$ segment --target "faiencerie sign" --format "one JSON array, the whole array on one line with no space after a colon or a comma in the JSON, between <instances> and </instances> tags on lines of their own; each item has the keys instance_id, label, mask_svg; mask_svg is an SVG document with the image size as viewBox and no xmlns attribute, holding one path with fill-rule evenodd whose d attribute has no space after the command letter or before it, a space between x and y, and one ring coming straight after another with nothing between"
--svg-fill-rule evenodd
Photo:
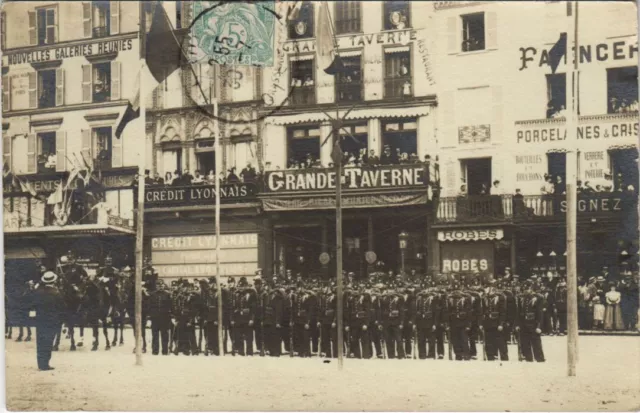
<instances>
[{"instance_id":1,"label":"faiencerie sign","mask_svg":"<svg viewBox=\"0 0 640 413\"><path fill-rule=\"evenodd\" d=\"M212 205L215 200L215 185L193 185L191 186L168 186L148 187L145 191L145 206L148 208L171 206L184 206L208 204ZM255 183L239 183L237 184L226 184L220 185L220 203L228 203L245 202L254 198L257 192Z\"/></svg>"}]
</instances>

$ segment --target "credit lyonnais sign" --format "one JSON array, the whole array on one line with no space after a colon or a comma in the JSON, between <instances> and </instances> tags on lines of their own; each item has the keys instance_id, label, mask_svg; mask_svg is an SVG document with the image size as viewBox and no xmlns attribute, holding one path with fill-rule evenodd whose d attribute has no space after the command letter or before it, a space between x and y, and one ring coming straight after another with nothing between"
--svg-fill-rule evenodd
<instances>
[{"instance_id":1,"label":"credit lyonnais sign","mask_svg":"<svg viewBox=\"0 0 640 413\"><path fill-rule=\"evenodd\" d=\"M426 187L428 180L426 169L423 165L396 165L398 166L367 168L345 168L342 186L346 190L417 187ZM273 171L266 174L266 192L278 193L283 192L294 192L331 190L336 188L336 172L331 169L310 169L306 170Z\"/></svg>"},{"instance_id":2,"label":"credit lyonnais sign","mask_svg":"<svg viewBox=\"0 0 640 413\"><path fill-rule=\"evenodd\" d=\"M207 204L213 205L215 198L215 186L211 185L194 185L186 187L150 187L145 190L145 203L147 208L188 205ZM252 199L256 194L256 186L252 183L242 183L238 184L225 184L220 186L220 202L225 203L242 202Z\"/></svg>"}]
</instances>

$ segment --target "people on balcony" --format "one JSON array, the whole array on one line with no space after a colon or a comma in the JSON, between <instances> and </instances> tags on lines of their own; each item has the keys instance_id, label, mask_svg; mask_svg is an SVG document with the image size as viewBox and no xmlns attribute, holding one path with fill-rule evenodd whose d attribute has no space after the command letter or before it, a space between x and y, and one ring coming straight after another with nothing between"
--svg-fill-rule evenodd
<instances>
[{"instance_id":1,"label":"people on balcony","mask_svg":"<svg viewBox=\"0 0 640 413\"><path fill-rule=\"evenodd\" d=\"M171 172L167 172L165 173L164 184L167 185L172 185L173 179L174 179L172 174Z\"/></svg>"},{"instance_id":2,"label":"people on balcony","mask_svg":"<svg viewBox=\"0 0 640 413\"><path fill-rule=\"evenodd\" d=\"M200 170L196 170L194 174L193 179L191 183L195 185L202 184L205 182L204 176L201 175Z\"/></svg>"},{"instance_id":3,"label":"people on balcony","mask_svg":"<svg viewBox=\"0 0 640 413\"><path fill-rule=\"evenodd\" d=\"M210 185L214 185L215 183L216 178L214 170L210 170L207 175L206 178L206 183Z\"/></svg>"},{"instance_id":4,"label":"people on balcony","mask_svg":"<svg viewBox=\"0 0 640 413\"><path fill-rule=\"evenodd\" d=\"M257 177L257 173L255 169L252 165L251 162L247 162L247 164L245 168L240 172L240 177L242 178L243 182L255 182Z\"/></svg>"}]
</instances>

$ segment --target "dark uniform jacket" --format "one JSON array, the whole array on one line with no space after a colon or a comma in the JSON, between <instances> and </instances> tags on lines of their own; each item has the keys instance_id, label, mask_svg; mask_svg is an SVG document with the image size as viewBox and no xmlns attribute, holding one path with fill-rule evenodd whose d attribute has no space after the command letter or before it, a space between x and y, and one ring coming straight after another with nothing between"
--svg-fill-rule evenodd
<instances>
[{"instance_id":1,"label":"dark uniform jacket","mask_svg":"<svg viewBox=\"0 0 640 413\"><path fill-rule=\"evenodd\" d=\"M302 290L304 291L298 291L293 294L292 317L294 324L304 324L306 325L311 323L312 315L315 310L314 308L315 300L313 296L310 292Z\"/></svg>"},{"instance_id":2,"label":"dark uniform jacket","mask_svg":"<svg viewBox=\"0 0 640 413\"><path fill-rule=\"evenodd\" d=\"M382 322L381 305L381 295L372 292L371 297L370 320L371 324L379 324Z\"/></svg>"},{"instance_id":3,"label":"dark uniform jacket","mask_svg":"<svg viewBox=\"0 0 640 413\"><path fill-rule=\"evenodd\" d=\"M61 323L65 308L62 296L59 290L53 286L45 285L38 288L34 293L34 299L33 304L36 311L36 326L51 327L55 327Z\"/></svg>"},{"instance_id":4,"label":"dark uniform jacket","mask_svg":"<svg viewBox=\"0 0 640 413\"><path fill-rule=\"evenodd\" d=\"M402 294L390 293L383 296L381 304L381 311L383 323L388 326L397 326L402 325L405 318L405 312L406 312L404 296Z\"/></svg>"},{"instance_id":5,"label":"dark uniform jacket","mask_svg":"<svg viewBox=\"0 0 640 413\"><path fill-rule=\"evenodd\" d=\"M363 292L361 293L356 293L351 295L351 299L349 307L349 321L347 325L359 327L365 325L369 325L371 318L371 297L369 293Z\"/></svg>"},{"instance_id":6,"label":"dark uniform jacket","mask_svg":"<svg viewBox=\"0 0 640 413\"><path fill-rule=\"evenodd\" d=\"M272 290L268 292L263 292L261 296L262 306L262 321L263 325L268 326L283 325L283 317L284 303L285 299L281 291L277 290Z\"/></svg>"},{"instance_id":7,"label":"dark uniform jacket","mask_svg":"<svg viewBox=\"0 0 640 413\"><path fill-rule=\"evenodd\" d=\"M231 317L231 321L238 325L245 325L250 323L248 322L255 322L257 310L257 295L255 290L251 288L238 288L235 292L234 310Z\"/></svg>"},{"instance_id":8,"label":"dark uniform jacket","mask_svg":"<svg viewBox=\"0 0 640 413\"><path fill-rule=\"evenodd\" d=\"M567 286L558 286L554 293L554 299L556 310L566 312L567 310Z\"/></svg>"},{"instance_id":9,"label":"dark uniform jacket","mask_svg":"<svg viewBox=\"0 0 640 413\"><path fill-rule=\"evenodd\" d=\"M430 328L440 322L439 318L440 312L438 296L433 293L423 291L418 293L414 302L413 309L414 316L413 323L419 328Z\"/></svg>"},{"instance_id":10,"label":"dark uniform jacket","mask_svg":"<svg viewBox=\"0 0 640 413\"><path fill-rule=\"evenodd\" d=\"M543 304L544 299L540 294L534 293L526 294L522 297L520 309L518 317L518 324L520 328L529 331L541 328L543 317Z\"/></svg>"},{"instance_id":11,"label":"dark uniform jacket","mask_svg":"<svg viewBox=\"0 0 640 413\"><path fill-rule=\"evenodd\" d=\"M320 294L318 302L318 320L321 324L328 325L336 322L337 312L337 295L333 292L326 293Z\"/></svg>"},{"instance_id":12,"label":"dark uniform jacket","mask_svg":"<svg viewBox=\"0 0 640 413\"><path fill-rule=\"evenodd\" d=\"M472 323L472 310L473 310L470 298L466 295L459 291L454 291L450 296L449 294L447 308L448 306L449 324L451 328L470 328Z\"/></svg>"},{"instance_id":13,"label":"dark uniform jacket","mask_svg":"<svg viewBox=\"0 0 640 413\"><path fill-rule=\"evenodd\" d=\"M495 329L499 326L503 327L507 319L507 300L504 294L496 292L484 296L483 303L483 310L484 316L483 325L485 329Z\"/></svg>"},{"instance_id":14,"label":"dark uniform jacket","mask_svg":"<svg viewBox=\"0 0 640 413\"><path fill-rule=\"evenodd\" d=\"M77 264L67 264L62 267L63 278L65 278L66 282L72 285L79 286L88 278L88 274L82 266Z\"/></svg>"},{"instance_id":15,"label":"dark uniform jacket","mask_svg":"<svg viewBox=\"0 0 640 413\"><path fill-rule=\"evenodd\" d=\"M405 313L404 324L406 325L413 324L415 319L415 292L409 289L406 289L404 294L405 304L405 309L406 309Z\"/></svg>"},{"instance_id":16,"label":"dark uniform jacket","mask_svg":"<svg viewBox=\"0 0 640 413\"><path fill-rule=\"evenodd\" d=\"M204 315L206 322L214 322L218 321L218 293L217 288L212 288L203 298ZM222 290L222 300L223 316L223 320L229 320L229 313L228 308L229 304L228 291L226 290Z\"/></svg>"},{"instance_id":17,"label":"dark uniform jacket","mask_svg":"<svg viewBox=\"0 0 640 413\"><path fill-rule=\"evenodd\" d=\"M506 302L506 320L507 324L511 326L515 325L516 320L518 311L517 299L514 293L510 289L505 289L503 292Z\"/></svg>"},{"instance_id":18,"label":"dark uniform jacket","mask_svg":"<svg viewBox=\"0 0 640 413\"><path fill-rule=\"evenodd\" d=\"M171 319L172 304L172 300L170 295L167 291L161 290L157 290L150 294L149 299L149 315L152 322L169 322Z\"/></svg>"}]
</instances>

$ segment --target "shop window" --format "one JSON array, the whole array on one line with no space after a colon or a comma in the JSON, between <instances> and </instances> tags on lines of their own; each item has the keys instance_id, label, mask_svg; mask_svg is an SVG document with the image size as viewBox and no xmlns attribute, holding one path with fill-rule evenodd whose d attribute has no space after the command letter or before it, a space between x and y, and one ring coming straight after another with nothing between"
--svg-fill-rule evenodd
<instances>
[{"instance_id":1,"label":"shop window","mask_svg":"<svg viewBox=\"0 0 640 413\"><path fill-rule=\"evenodd\" d=\"M411 57L410 50L403 51L391 50L385 50L385 90L384 98L397 98L410 97L413 93L411 71Z\"/></svg>"},{"instance_id":2,"label":"shop window","mask_svg":"<svg viewBox=\"0 0 640 413\"><path fill-rule=\"evenodd\" d=\"M383 152L381 156L381 160L386 159L390 157L392 163L400 163L406 156L411 158L411 155L417 155L417 119L404 119L404 120L382 121Z\"/></svg>"},{"instance_id":3,"label":"shop window","mask_svg":"<svg viewBox=\"0 0 640 413\"><path fill-rule=\"evenodd\" d=\"M113 153L112 138L112 127L101 127L92 129L93 147L94 149L93 153L96 154L96 160L103 169L112 167L112 157Z\"/></svg>"},{"instance_id":4,"label":"shop window","mask_svg":"<svg viewBox=\"0 0 640 413\"><path fill-rule=\"evenodd\" d=\"M312 1L303 1L299 11L298 18L289 22L288 25L288 29L289 39L301 39L314 37L314 6Z\"/></svg>"},{"instance_id":5,"label":"shop window","mask_svg":"<svg viewBox=\"0 0 640 413\"><path fill-rule=\"evenodd\" d=\"M336 89L336 94L338 102L356 102L362 100L362 79L361 56L355 56L351 57L346 57L341 59L345 69L337 74Z\"/></svg>"},{"instance_id":6,"label":"shop window","mask_svg":"<svg viewBox=\"0 0 640 413\"><path fill-rule=\"evenodd\" d=\"M469 159L461 160L462 175L467 188L468 195L489 195L492 185L492 158L477 158L475 159Z\"/></svg>"},{"instance_id":7,"label":"shop window","mask_svg":"<svg viewBox=\"0 0 640 413\"><path fill-rule=\"evenodd\" d=\"M639 177L638 174L638 148L630 148L628 149L611 150L609 153L613 183L613 189L617 191L626 191L632 188L635 193L637 194Z\"/></svg>"},{"instance_id":8,"label":"shop window","mask_svg":"<svg viewBox=\"0 0 640 413\"><path fill-rule=\"evenodd\" d=\"M384 1L384 30L400 30L412 27L411 26L410 21L410 2L405 0Z\"/></svg>"},{"instance_id":9,"label":"shop window","mask_svg":"<svg viewBox=\"0 0 640 413\"><path fill-rule=\"evenodd\" d=\"M37 133L37 172L40 173L54 172L56 169L57 156L56 158L56 132Z\"/></svg>"},{"instance_id":10,"label":"shop window","mask_svg":"<svg viewBox=\"0 0 640 413\"><path fill-rule=\"evenodd\" d=\"M615 113L638 112L638 70L637 66L609 69L607 71L608 99L608 113Z\"/></svg>"},{"instance_id":11,"label":"shop window","mask_svg":"<svg viewBox=\"0 0 640 413\"><path fill-rule=\"evenodd\" d=\"M31 12L28 12L29 34L30 45L42 45L57 43L58 29L57 24L56 7L50 7L48 8L41 8Z\"/></svg>"},{"instance_id":12,"label":"shop window","mask_svg":"<svg viewBox=\"0 0 640 413\"><path fill-rule=\"evenodd\" d=\"M359 162L363 160L363 156L367 154L368 142L368 130L367 123L362 123L358 124L344 124L340 130L340 144L342 151L348 155L345 160L345 163L355 162Z\"/></svg>"},{"instance_id":13,"label":"shop window","mask_svg":"<svg viewBox=\"0 0 640 413\"><path fill-rule=\"evenodd\" d=\"M290 62L291 84L292 90L290 98L292 105L307 105L315 103L315 97L314 64L314 59L308 60L298 60Z\"/></svg>"},{"instance_id":14,"label":"shop window","mask_svg":"<svg viewBox=\"0 0 640 413\"><path fill-rule=\"evenodd\" d=\"M310 167L315 165L320 158L320 129L318 125L313 126L289 128L287 132L288 148L288 168Z\"/></svg>"},{"instance_id":15,"label":"shop window","mask_svg":"<svg viewBox=\"0 0 640 413\"><path fill-rule=\"evenodd\" d=\"M483 12L461 16L462 20L462 51L465 52L481 50L485 50L485 17Z\"/></svg>"},{"instance_id":16,"label":"shop window","mask_svg":"<svg viewBox=\"0 0 640 413\"><path fill-rule=\"evenodd\" d=\"M361 32L361 5L359 1L340 1L335 3L335 26L336 34L357 33Z\"/></svg>"},{"instance_id":17,"label":"shop window","mask_svg":"<svg viewBox=\"0 0 640 413\"><path fill-rule=\"evenodd\" d=\"M563 74L552 74L546 75L547 89L547 106L546 117L551 118L562 117L566 115L566 74L562 73Z\"/></svg>"}]
</instances>

